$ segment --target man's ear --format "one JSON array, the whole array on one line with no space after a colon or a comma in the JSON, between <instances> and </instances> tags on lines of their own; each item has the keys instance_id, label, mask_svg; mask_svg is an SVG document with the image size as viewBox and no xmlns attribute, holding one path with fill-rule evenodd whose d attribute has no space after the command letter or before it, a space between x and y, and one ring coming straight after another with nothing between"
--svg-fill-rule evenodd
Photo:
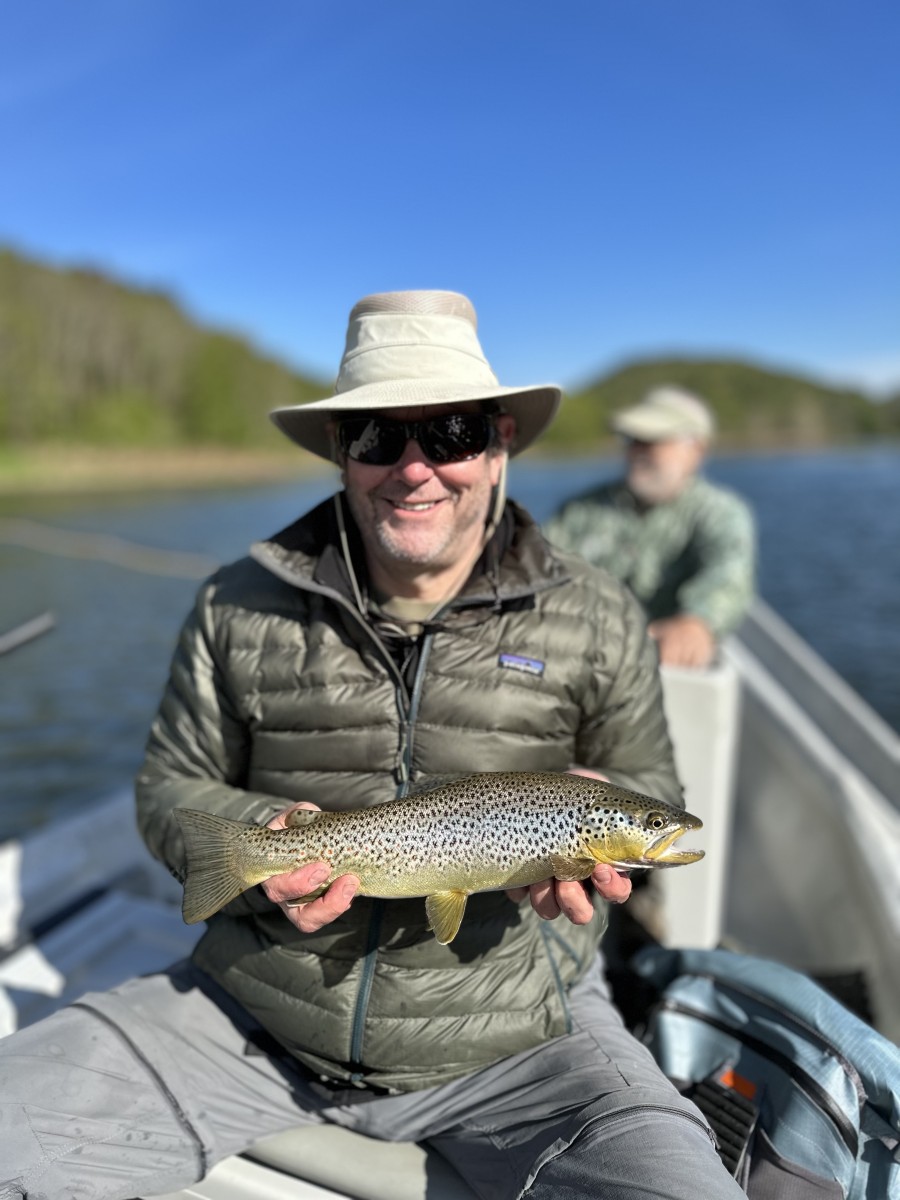
<instances>
[{"instance_id":1,"label":"man's ear","mask_svg":"<svg viewBox=\"0 0 900 1200\"><path fill-rule=\"evenodd\" d=\"M694 454L692 460L692 469L695 470L699 469L709 450L709 441L699 438L692 439L694 448Z\"/></svg>"},{"instance_id":2,"label":"man's ear","mask_svg":"<svg viewBox=\"0 0 900 1200\"><path fill-rule=\"evenodd\" d=\"M331 419L326 422L326 430L329 438L330 446L330 454L331 460L343 470L344 465L343 456L340 446L337 431L337 423Z\"/></svg>"},{"instance_id":3,"label":"man's ear","mask_svg":"<svg viewBox=\"0 0 900 1200\"><path fill-rule=\"evenodd\" d=\"M513 443L516 432L516 424L514 416L509 413L500 413L494 419L495 426L499 442L501 448L508 451Z\"/></svg>"},{"instance_id":4,"label":"man's ear","mask_svg":"<svg viewBox=\"0 0 900 1200\"><path fill-rule=\"evenodd\" d=\"M340 446L336 422L329 420L326 425L330 446L330 457L332 462L339 468L342 487L346 488L346 457Z\"/></svg>"}]
</instances>

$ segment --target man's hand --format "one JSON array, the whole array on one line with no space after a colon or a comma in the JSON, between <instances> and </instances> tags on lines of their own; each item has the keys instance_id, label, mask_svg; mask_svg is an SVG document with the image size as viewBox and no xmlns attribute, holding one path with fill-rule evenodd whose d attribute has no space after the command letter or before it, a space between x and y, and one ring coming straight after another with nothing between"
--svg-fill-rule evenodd
<instances>
[{"instance_id":1,"label":"man's hand","mask_svg":"<svg viewBox=\"0 0 900 1200\"><path fill-rule=\"evenodd\" d=\"M694 668L708 667L715 656L716 642L711 630L701 618L686 613L649 623L648 634L658 642L660 663L664 665Z\"/></svg>"},{"instance_id":2,"label":"man's hand","mask_svg":"<svg viewBox=\"0 0 900 1200\"><path fill-rule=\"evenodd\" d=\"M553 920L562 913L575 925L588 924L595 913L589 890L590 882L602 898L609 902L619 904L627 900L631 893L632 885L628 877L620 874L608 864L598 864L586 882L559 881L553 878L522 888L508 889L507 895L516 902L530 896L532 907L544 920Z\"/></svg>"},{"instance_id":3,"label":"man's hand","mask_svg":"<svg viewBox=\"0 0 900 1200\"><path fill-rule=\"evenodd\" d=\"M312 863L288 872L273 876L260 885L267 897L280 906L287 917L298 930L305 933L315 932L334 920L348 909L359 887L359 880L353 875L344 875L335 880L322 896L299 906L289 907L286 902L314 891L324 883L330 873L327 863ZM310 803L299 803L272 818L267 827L274 829L286 829L288 815L298 809L318 810L318 806Z\"/></svg>"},{"instance_id":4,"label":"man's hand","mask_svg":"<svg viewBox=\"0 0 900 1200\"><path fill-rule=\"evenodd\" d=\"M513 900L518 902L530 895L532 906L542 919L553 920L562 913L574 924L588 924L594 913L593 904L588 890L591 882L603 900L613 903L624 903L630 895L632 888L631 880L607 864L597 864L590 877L590 881L580 882L562 881L552 878L526 887L507 889L507 895ZM567 773L607 782L606 776L589 768L572 766Z\"/></svg>"}]
</instances>

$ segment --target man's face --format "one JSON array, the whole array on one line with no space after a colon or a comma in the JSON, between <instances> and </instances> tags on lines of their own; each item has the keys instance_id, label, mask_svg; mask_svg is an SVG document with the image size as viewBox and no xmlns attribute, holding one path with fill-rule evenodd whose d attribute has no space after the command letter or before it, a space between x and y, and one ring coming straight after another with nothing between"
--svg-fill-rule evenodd
<instances>
[{"instance_id":1,"label":"man's face","mask_svg":"<svg viewBox=\"0 0 900 1200\"><path fill-rule=\"evenodd\" d=\"M705 452L705 444L694 438L678 438L661 441L647 442L631 439L626 440L627 484L632 493L645 504L654 505L669 502L677 497L700 466Z\"/></svg>"},{"instance_id":2,"label":"man's face","mask_svg":"<svg viewBox=\"0 0 900 1200\"><path fill-rule=\"evenodd\" d=\"M342 463L343 479L348 503L362 536L371 567L382 582L407 578L417 570L437 574L451 570L463 561L474 562L480 551L493 490L499 481L504 455L490 448L473 459L442 465L431 463L415 440L409 440L398 463L388 466L367 465L346 457ZM389 419L416 420L449 412L478 411L478 405L448 405L389 410L380 415ZM514 419L505 413L493 418L502 445L508 444L514 434Z\"/></svg>"}]
</instances>

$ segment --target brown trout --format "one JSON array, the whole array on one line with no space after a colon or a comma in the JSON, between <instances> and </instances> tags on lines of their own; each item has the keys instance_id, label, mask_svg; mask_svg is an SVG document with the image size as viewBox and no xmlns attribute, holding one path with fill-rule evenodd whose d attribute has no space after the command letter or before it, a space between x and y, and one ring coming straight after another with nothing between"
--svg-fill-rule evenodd
<instances>
[{"instance_id":1,"label":"brown trout","mask_svg":"<svg viewBox=\"0 0 900 1200\"><path fill-rule=\"evenodd\" d=\"M585 880L599 862L621 869L652 868L690 863L703 857L703 851L679 849L673 845L686 831L702 828L701 820L674 806L612 784L571 774L509 772L475 774L403 799L347 812L296 810L287 829L275 830L189 809L174 810L184 837L187 867L182 913L186 924L206 919L249 887L310 862L326 862L332 870L323 887L290 903L302 904L322 894L337 877L351 873L360 879L359 895L392 899L425 896L429 927L442 945L451 942L459 929L469 894L524 886L553 877L562 880Z\"/></svg>"}]
</instances>

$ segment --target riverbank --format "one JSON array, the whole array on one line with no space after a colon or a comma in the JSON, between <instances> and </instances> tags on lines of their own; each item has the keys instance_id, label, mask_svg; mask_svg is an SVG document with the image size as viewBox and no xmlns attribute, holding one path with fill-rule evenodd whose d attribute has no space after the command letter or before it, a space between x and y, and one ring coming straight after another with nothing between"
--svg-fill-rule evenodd
<instances>
[{"instance_id":1,"label":"riverbank","mask_svg":"<svg viewBox=\"0 0 900 1200\"><path fill-rule=\"evenodd\" d=\"M33 496L78 495L251 486L269 483L316 480L330 470L322 460L285 441L284 448L277 444L267 448L235 448L214 446L144 447L104 447L82 444L56 444L0 449L0 498L12 500ZM879 446L894 451L898 442L885 439L843 447L780 445L739 445L720 438L715 446L715 457L820 455L829 451L862 451ZM529 448L518 462L548 463L565 460L572 463L620 457L620 446L614 439L589 446L563 447L550 443Z\"/></svg>"},{"instance_id":2,"label":"riverbank","mask_svg":"<svg viewBox=\"0 0 900 1200\"><path fill-rule=\"evenodd\" d=\"M328 469L322 461L300 449L286 444L284 449L245 449L209 446L132 448L58 444L0 450L0 496L9 497L37 495L97 493L232 486L246 486L283 481L311 479Z\"/></svg>"}]
</instances>

